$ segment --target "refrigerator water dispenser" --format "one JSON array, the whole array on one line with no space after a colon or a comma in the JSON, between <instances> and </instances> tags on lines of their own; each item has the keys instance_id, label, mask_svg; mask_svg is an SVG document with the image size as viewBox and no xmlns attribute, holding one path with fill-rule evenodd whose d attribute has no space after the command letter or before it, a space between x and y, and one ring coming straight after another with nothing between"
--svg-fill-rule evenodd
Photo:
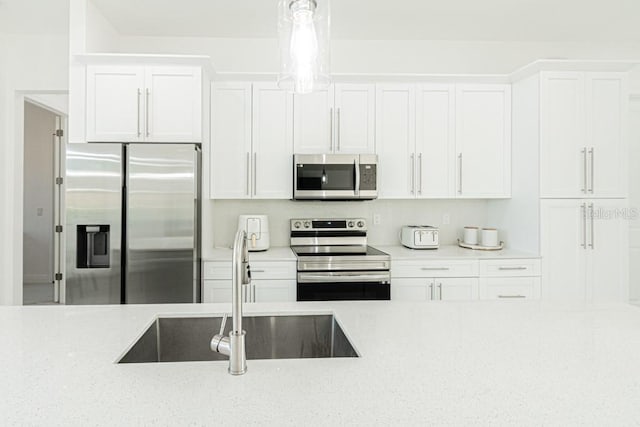
<instances>
[{"instance_id":1,"label":"refrigerator water dispenser","mask_svg":"<svg viewBox=\"0 0 640 427\"><path fill-rule=\"evenodd\" d=\"M110 225L77 225L77 257L76 268L110 268L110 253L109 249Z\"/></svg>"}]
</instances>

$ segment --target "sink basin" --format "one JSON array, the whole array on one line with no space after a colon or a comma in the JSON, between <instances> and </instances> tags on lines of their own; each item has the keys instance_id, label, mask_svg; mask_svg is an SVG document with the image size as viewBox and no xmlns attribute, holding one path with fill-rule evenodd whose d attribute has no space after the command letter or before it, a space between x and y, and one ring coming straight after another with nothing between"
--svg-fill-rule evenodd
<instances>
[{"instance_id":1,"label":"sink basin","mask_svg":"<svg viewBox=\"0 0 640 427\"><path fill-rule=\"evenodd\" d=\"M247 331L246 338L247 359L282 359L317 358L359 357L357 353L333 315L295 315L243 317L243 329ZM198 361L229 360L225 356L210 350L210 341L214 334L219 333L222 317L158 317L117 363L177 362ZM232 325L232 318L228 317L224 335L228 335Z\"/></svg>"}]
</instances>

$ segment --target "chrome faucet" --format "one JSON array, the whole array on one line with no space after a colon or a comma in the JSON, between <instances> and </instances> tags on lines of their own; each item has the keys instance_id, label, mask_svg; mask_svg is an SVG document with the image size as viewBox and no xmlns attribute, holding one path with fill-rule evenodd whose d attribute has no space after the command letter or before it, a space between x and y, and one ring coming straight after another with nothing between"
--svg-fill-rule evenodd
<instances>
[{"instance_id":1,"label":"chrome faucet","mask_svg":"<svg viewBox=\"0 0 640 427\"><path fill-rule=\"evenodd\" d=\"M247 369L246 363L245 332L242 328L242 293L243 285L250 285L250 269L248 261L247 236L245 231L238 230L235 237L232 261L232 316L233 326L228 337L223 335L227 317L226 313L223 319L219 333L213 337L210 344L211 350L225 355L229 357L229 373L233 375L241 375L245 373Z\"/></svg>"}]
</instances>

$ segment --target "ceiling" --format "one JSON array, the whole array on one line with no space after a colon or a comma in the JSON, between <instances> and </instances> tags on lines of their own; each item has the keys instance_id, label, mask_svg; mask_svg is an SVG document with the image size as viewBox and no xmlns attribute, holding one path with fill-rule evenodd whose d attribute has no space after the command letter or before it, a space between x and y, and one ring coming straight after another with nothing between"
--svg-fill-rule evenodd
<instances>
[{"instance_id":1,"label":"ceiling","mask_svg":"<svg viewBox=\"0 0 640 427\"><path fill-rule=\"evenodd\" d=\"M377 0L332 0L332 39L451 40L595 42L640 42L640 0ZM129 35L225 37L236 38L260 38L276 36L276 0L91 0L120 33ZM23 33L63 33L68 31L68 0L0 0L0 31Z\"/></svg>"}]
</instances>

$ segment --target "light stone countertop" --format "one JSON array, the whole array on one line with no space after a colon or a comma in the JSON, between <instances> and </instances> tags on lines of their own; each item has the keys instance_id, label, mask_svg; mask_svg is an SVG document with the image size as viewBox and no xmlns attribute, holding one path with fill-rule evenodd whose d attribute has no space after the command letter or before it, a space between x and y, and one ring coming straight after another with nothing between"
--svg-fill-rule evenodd
<instances>
[{"instance_id":1,"label":"light stone countertop","mask_svg":"<svg viewBox=\"0 0 640 427\"><path fill-rule=\"evenodd\" d=\"M498 302L348 302L245 305L248 313L334 313L362 357L342 359L249 360L247 374L237 377L227 374L227 361L120 365L113 363L158 314L175 315L219 314L231 310L228 304L120 306L0 307L0 364L2 371L0 386L0 425L121 425L482 425L631 425L640 423L640 308L632 305L586 306L502 301Z\"/></svg>"}]
</instances>

